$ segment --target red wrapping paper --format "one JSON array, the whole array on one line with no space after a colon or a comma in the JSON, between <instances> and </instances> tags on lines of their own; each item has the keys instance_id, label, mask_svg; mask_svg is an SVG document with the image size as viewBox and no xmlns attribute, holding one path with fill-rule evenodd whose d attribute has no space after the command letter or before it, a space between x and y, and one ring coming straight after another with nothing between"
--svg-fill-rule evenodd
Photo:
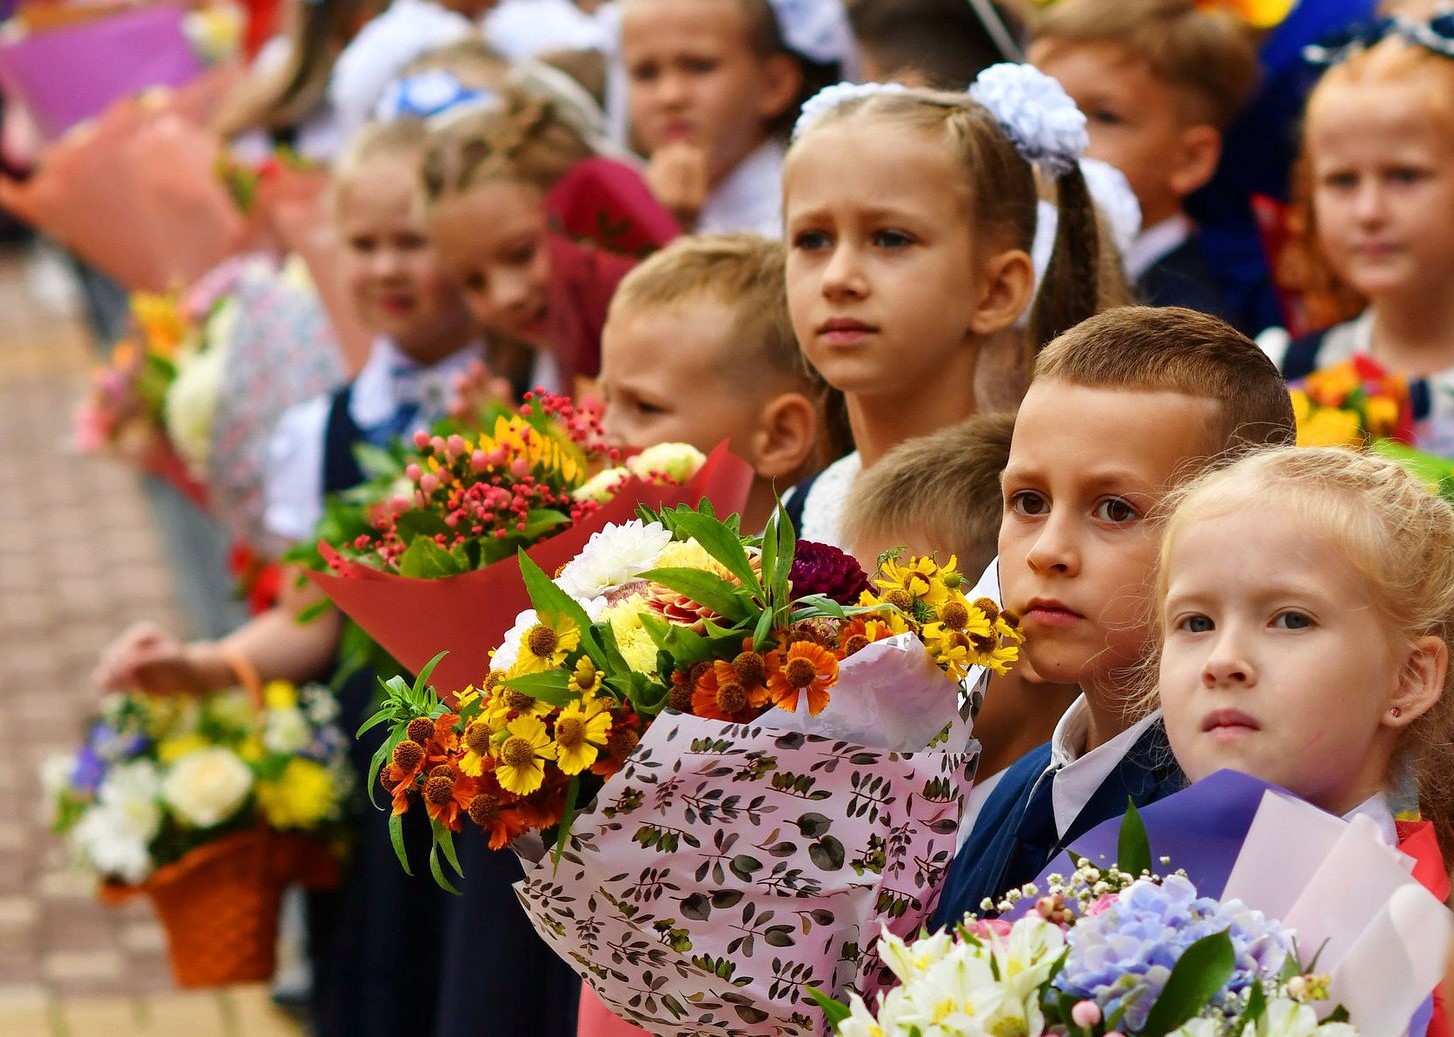
<instances>
[{"instance_id":1,"label":"red wrapping paper","mask_svg":"<svg viewBox=\"0 0 1454 1037\"><path fill-rule=\"evenodd\" d=\"M416 673L440 651L449 651L433 672L431 683L448 700L470 685L478 685L489 670L489 651L497 646L520 612L532 607L515 557L474 572L438 580L404 577L344 559L325 542L319 549L335 567L335 573L309 572L309 577L341 609L405 667ZM695 503L705 496L721 516L742 511L754 474L749 465L727 451L725 443L716 447L696 476L686 486L659 486L632 479L607 505L562 532L531 547L526 554L547 573L553 573L581 551L591 535L609 524L629 521L641 504L655 509Z\"/></svg>"}]
</instances>

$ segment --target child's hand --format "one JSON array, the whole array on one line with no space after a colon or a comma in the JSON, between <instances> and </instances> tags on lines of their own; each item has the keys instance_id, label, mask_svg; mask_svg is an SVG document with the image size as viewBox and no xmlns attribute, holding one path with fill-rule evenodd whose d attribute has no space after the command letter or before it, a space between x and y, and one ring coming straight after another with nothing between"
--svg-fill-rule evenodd
<instances>
[{"instance_id":1,"label":"child's hand","mask_svg":"<svg viewBox=\"0 0 1454 1037\"><path fill-rule=\"evenodd\" d=\"M464 371L455 377L452 387L453 391L452 399L448 409L449 416L455 420L467 423L478 423L478 417L483 409L493 403L513 405L514 400L512 387L507 379L493 374L486 364L481 361L473 361Z\"/></svg>"},{"instance_id":2,"label":"child's hand","mask_svg":"<svg viewBox=\"0 0 1454 1037\"><path fill-rule=\"evenodd\" d=\"M700 145L688 140L677 140L665 143L653 154L645 172L645 179L649 188L661 204L675 216L684 230L692 230L708 195L707 150Z\"/></svg>"},{"instance_id":3,"label":"child's hand","mask_svg":"<svg viewBox=\"0 0 1454 1037\"><path fill-rule=\"evenodd\" d=\"M227 683L227 665L216 656L215 646L204 644L187 646L169 632L151 623L145 622L132 626L104 649L93 675L93 682L104 690L113 691L139 690L147 693L164 695L203 692Z\"/></svg>"}]
</instances>

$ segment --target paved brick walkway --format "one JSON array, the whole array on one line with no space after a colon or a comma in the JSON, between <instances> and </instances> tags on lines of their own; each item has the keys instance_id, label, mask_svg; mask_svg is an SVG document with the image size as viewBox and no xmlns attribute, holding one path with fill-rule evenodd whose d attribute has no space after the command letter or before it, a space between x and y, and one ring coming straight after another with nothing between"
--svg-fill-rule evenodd
<instances>
[{"instance_id":1,"label":"paved brick walkway","mask_svg":"<svg viewBox=\"0 0 1454 1037\"><path fill-rule=\"evenodd\" d=\"M96 903L88 879L67 870L60 843L48 833L39 805L38 762L73 745L95 696L86 680L100 646L135 619L151 618L179 628L167 577L136 477L113 462L72 456L66 448L69 417L92 362L89 344L73 314L46 309L28 288L23 261L13 254L0 254L0 619L0 1034L12 1037L239 1034L254 1037L296 1035L300 1032L272 1008L264 988L241 988L221 993L178 993L170 980L162 932L143 900L108 909Z\"/></svg>"}]
</instances>

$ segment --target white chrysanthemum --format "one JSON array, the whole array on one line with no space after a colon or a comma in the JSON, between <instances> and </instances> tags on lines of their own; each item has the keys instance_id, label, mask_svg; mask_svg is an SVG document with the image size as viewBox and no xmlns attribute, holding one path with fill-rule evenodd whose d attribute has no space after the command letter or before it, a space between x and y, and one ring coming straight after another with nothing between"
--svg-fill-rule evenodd
<instances>
[{"instance_id":1,"label":"white chrysanthemum","mask_svg":"<svg viewBox=\"0 0 1454 1037\"><path fill-rule=\"evenodd\" d=\"M671 442L653 445L627 461L626 466L630 473L642 479L649 479L654 475L659 475L676 484L684 484L696 475L706 461L706 456L690 444Z\"/></svg>"},{"instance_id":2,"label":"white chrysanthemum","mask_svg":"<svg viewBox=\"0 0 1454 1037\"><path fill-rule=\"evenodd\" d=\"M637 518L622 524L612 524L593 534L581 552L563 567L555 583L578 601L602 596L643 572L654 567L661 553L671 541L671 534L658 522L645 523Z\"/></svg>"},{"instance_id":3,"label":"white chrysanthemum","mask_svg":"<svg viewBox=\"0 0 1454 1037\"><path fill-rule=\"evenodd\" d=\"M164 415L168 438L195 475L205 478L211 454L212 429L226 363L227 348L237 316L235 301L227 300L208 322L207 335L210 345L181 367L165 398Z\"/></svg>"},{"instance_id":4,"label":"white chrysanthemum","mask_svg":"<svg viewBox=\"0 0 1454 1037\"><path fill-rule=\"evenodd\" d=\"M630 476L630 471L624 466L617 466L603 470L576 489L572 495L574 499L599 503L605 503L613 498L619 491L621 486Z\"/></svg>"},{"instance_id":5,"label":"white chrysanthemum","mask_svg":"<svg viewBox=\"0 0 1454 1037\"><path fill-rule=\"evenodd\" d=\"M136 830L149 840L160 827L161 817L158 800L161 794L161 782L157 766L149 760L139 760L114 767L107 773L97 792L97 800L102 805L119 809L127 814Z\"/></svg>"},{"instance_id":6,"label":"white chrysanthemum","mask_svg":"<svg viewBox=\"0 0 1454 1037\"><path fill-rule=\"evenodd\" d=\"M289 755L297 753L309 744L312 739L312 728L307 718L301 709L271 710L267 713L262 738L263 745L270 752Z\"/></svg>"},{"instance_id":7,"label":"white chrysanthemum","mask_svg":"<svg viewBox=\"0 0 1454 1037\"><path fill-rule=\"evenodd\" d=\"M236 753L221 747L209 747L186 754L176 761L162 780L162 797L183 821L197 827L210 827L231 819L246 799L253 785L253 772Z\"/></svg>"},{"instance_id":8,"label":"white chrysanthemum","mask_svg":"<svg viewBox=\"0 0 1454 1037\"><path fill-rule=\"evenodd\" d=\"M148 849L149 837L142 837L135 826L135 819L119 807L97 806L87 811L70 834L71 845L87 865L106 875L113 876L129 884L137 884L144 880L152 869L152 860Z\"/></svg>"},{"instance_id":9,"label":"white chrysanthemum","mask_svg":"<svg viewBox=\"0 0 1454 1037\"><path fill-rule=\"evenodd\" d=\"M1263 1014L1256 1024L1254 1032L1250 1027L1245 1037L1271 1037L1357 1037L1356 1027L1346 1023L1328 1023L1320 1026L1317 1015L1312 1006L1286 999L1278 998L1269 1001Z\"/></svg>"},{"instance_id":10,"label":"white chrysanthemum","mask_svg":"<svg viewBox=\"0 0 1454 1037\"><path fill-rule=\"evenodd\" d=\"M40 776L45 802L54 806L69 789L71 781L76 772L77 761L75 755L57 755L46 758L40 765Z\"/></svg>"}]
</instances>

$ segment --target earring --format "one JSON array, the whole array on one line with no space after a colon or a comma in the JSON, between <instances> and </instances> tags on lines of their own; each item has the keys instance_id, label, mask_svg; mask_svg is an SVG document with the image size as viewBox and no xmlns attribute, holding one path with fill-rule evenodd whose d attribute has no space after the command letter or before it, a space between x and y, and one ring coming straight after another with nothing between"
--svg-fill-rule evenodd
<instances>
[{"instance_id":1,"label":"earring","mask_svg":"<svg viewBox=\"0 0 1454 1037\"><path fill-rule=\"evenodd\" d=\"M1392 707L1390 711L1392 717L1397 718L1401 717L1402 710L1398 707Z\"/></svg>"}]
</instances>

